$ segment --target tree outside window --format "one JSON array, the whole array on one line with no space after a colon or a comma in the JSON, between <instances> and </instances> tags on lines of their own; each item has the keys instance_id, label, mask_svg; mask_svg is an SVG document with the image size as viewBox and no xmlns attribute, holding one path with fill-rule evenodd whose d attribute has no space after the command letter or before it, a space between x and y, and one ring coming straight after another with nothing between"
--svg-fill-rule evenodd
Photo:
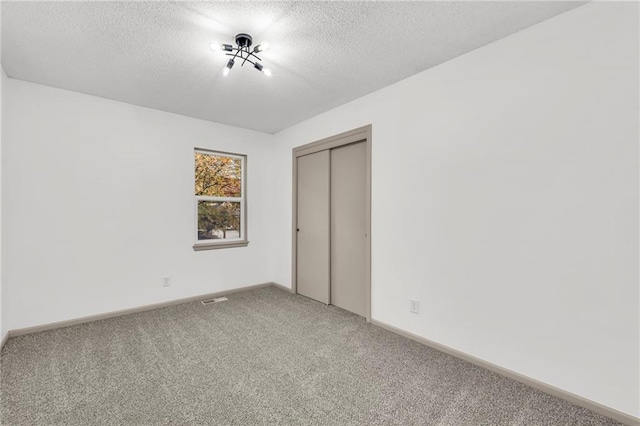
<instances>
[{"instance_id":1,"label":"tree outside window","mask_svg":"<svg viewBox=\"0 0 640 426\"><path fill-rule=\"evenodd\" d=\"M196 245L221 245L225 242L232 242L246 241L245 220L245 212L244 181L246 157L241 155L223 153L211 151L195 150L195 157Z\"/></svg>"}]
</instances>

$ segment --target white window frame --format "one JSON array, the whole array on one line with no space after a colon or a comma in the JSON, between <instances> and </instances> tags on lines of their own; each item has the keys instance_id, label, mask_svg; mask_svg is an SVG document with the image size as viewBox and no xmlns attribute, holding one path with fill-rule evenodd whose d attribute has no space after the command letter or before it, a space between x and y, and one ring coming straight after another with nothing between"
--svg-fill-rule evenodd
<instances>
[{"instance_id":1,"label":"white window frame","mask_svg":"<svg viewBox=\"0 0 640 426\"><path fill-rule=\"evenodd\" d=\"M240 159L241 163L241 197L229 197L199 196L194 194L194 242L193 249L196 251L247 246L249 242L247 235L247 203L246 180L247 155L232 153L199 148L195 148L193 153L194 163L195 164L195 153ZM239 238L219 240L198 240L198 201L229 202L240 202L240 233ZM195 182L195 173L192 177L194 183L191 187L194 188Z\"/></svg>"}]
</instances>

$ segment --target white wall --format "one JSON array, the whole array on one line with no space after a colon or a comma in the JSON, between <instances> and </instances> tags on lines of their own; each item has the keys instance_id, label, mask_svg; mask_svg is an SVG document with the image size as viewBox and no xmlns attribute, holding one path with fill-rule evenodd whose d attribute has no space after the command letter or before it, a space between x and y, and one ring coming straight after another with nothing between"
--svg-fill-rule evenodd
<instances>
[{"instance_id":1,"label":"white wall","mask_svg":"<svg viewBox=\"0 0 640 426\"><path fill-rule=\"evenodd\" d=\"M2 126L3 106L4 88L7 77L0 63L0 243L3 237L2 230L2 199L3 195L2 166L3 159L2 146ZM0 244L0 342L4 338L8 331L7 322L5 319L7 315L7 312L5 308L5 298L3 298L3 278L4 273L2 257L2 244ZM1 48L0 50L0 58L1 56ZM0 22L1 20L1 13L0 15Z\"/></svg>"},{"instance_id":2,"label":"white wall","mask_svg":"<svg viewBox=\"0 0 640 426\"><path fill-rule=\"evenodd\" d=\"M16 80L7 79L3 88L6 103L3 146L3 290L9 322L6 329L15 329L261 283L269 281L269 218L264 213L269 203L269 153L273 136ZM194 146L248 154L248 226L250 243L247 248L193 252L193 152ZM162 276L171 275L172 287L162 287Z\"/></svg>"},{"instance_id":3,"label":"white wall","mask_svg":"<svg viewBox=\"0 0 640 426\"><path fill-rule=\"evenodd\" d=\"M2 14L2 5L0 1L0 243L2 239L2 182L1 178L2 172L2 103L3 91L2 86L6 77L4 70L1 65L2 47L2 36L1 38L2 30L1 20ZM3 318L4 313L2 297L2 254L1 243L0 246L0 343L7 332Z\"/></svg>"},{"instance_id":4,"label":"white wall","mask_svg":"<svg viewBox=\"0 0 640 426\"><path fill-rule=\"evenodd\" d=\"M638 201L638 5L634 3L590 3L278 133L277 211L273 212L279 231L273 256L276 282L290 285L291 148L367 124L373 124L372 265L373 318L638 417L639 381ZM421 300L421 314L409 314L409 298Z\"/></svg>"}]
</instances>

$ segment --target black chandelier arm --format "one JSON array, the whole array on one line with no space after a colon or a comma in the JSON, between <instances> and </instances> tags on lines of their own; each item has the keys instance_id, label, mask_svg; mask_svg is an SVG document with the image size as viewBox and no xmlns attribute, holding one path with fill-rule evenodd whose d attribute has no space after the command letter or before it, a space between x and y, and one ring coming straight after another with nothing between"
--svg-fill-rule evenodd
<instances>
[{"instance_id":1,"label":"black chandelier arm","mask_svg":"<svg viewBox=\"0 0 640 426\"><path fill-rule=\"evenodd\" d=\"M241 65L241 66L244 65L245 62L248 62L255 66L256 66L256 62L254 62L247 57L248 58L245 58Z\"/></svg>"},{"instance_id":2,"label":"black chandelier arm","mask_svg":"<svg viewBox=\"0 0 640 426\"><path fill-rule=\"evenodd\" d=\"M256 52L255 48L251 51L249 51L247 50L248 55L247 58L251 56L255 57L257 60L261 61L263 60L254 53Z\"/></svg>"},{"instance_id":3,"label":"black chandelier arm","mask_svg":"<svg viewBox=\"0 0 640 426\"><path fill-rule=\"evenodd\" d=\"M236 52L235 54L228 53L225 55L230 56L232 56L232 59L235 60L238 55L239 52L240 54L242 50L240 49L234 48L232 49L237 51ZM242 56L241 57L242 59Z\"/></svg>"},{"instance_id":4,"label":"black chandelier arm","mask_svg":"<svg viewBox=\"0 0 640 426\"><path fill-rule=\"evenodd\" d=\"M255 66L256 62L253 61L249 58L253 57L257 59L258 61L262 61L263 60L252 52L247 51L243 49L239 49L235 48L233 49L236 50L236 54L226 53L227 56L232 56L234 60L238 57L238 54L240 54L240 58L243 59L241 66L243 66L245 62L249 62ZM247 53L247 56L242 55L243 51Z\"/></svg>"},{"instance_id":5,"label":"black chandelier arm","mask_svg":"<svg viewBox=\"0 0 640 426\"><path fill-rule=\"evenodd\" d=\"M255 66L256 66L257 62L252 61L247 55L246 59L244 56L240 56L241 59L243 59L241 66L244 65L245 62L248 62ZM225 55L229 56L233 56L235 60L236 55L228 54ZM259 59L257 56L253 55L254 56Z\"/></svg>"},{"instance_id":6,"label":"black chandelier arm","mask_svg":"<svg viewBox=\"0 0 640 426\"><path fill-rule=\"evenodd\" d=\"M255 65L255 63L248 59L252 56L250 55L256 56L251 53L252 52L246 52L248 53L241 65L242 66L243 66L245 62L249 61L251 63ZM257 56L256 57L257 59Z\"/></svg>"}]
</instances>

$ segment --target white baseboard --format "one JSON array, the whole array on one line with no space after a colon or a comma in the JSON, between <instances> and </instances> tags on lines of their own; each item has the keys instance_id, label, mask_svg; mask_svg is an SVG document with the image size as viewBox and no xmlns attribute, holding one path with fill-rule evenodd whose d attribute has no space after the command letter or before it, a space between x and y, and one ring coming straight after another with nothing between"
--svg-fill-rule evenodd
<instances>
[{"instance_id":1,"label":"white baseboard","mask_svg":"<svg viewBox=\"0 0 640 426\"><path fill-rule=\"evenodd\" d=\"M514 380L541 391L610 418L630 426L636 426L640 425L640 418L633 416L564 390L529 377L500 366L470 355L420 336L398 328L378 320L372 319L372 324L437 350Z\"/></svg>"},{"instance_id":2,"label":"white baseboard","mask_svg":"<svg viewBox=\"0 0 640 426\"><path fill-rule=\"evenodd\" d=\"M12 330L7 333L9 339L17 336L56 329L85 323L100 320L141 312L185 303L218 297L234 293L275 285L270 282L261 284L254 285L228 290L178 299L170 301L136 307L99 314L68 320L56 322L35 326ZM282 286L277 286L283 288Z\"/></svg>"},{"instance_id":3,"label":"white baseboard","mask_svg":"<svg viewBox=\"0 0 640 426\"><path fill-rule=\"evenodd\" d=\"M7 332L2 338L0 342L0 353L2 349L7 341L9 337L9 332Z\"/></svg>"},{"instance_id":4,"label":"white baseboard","mask_svg":"<svg viewBox=\"0 0 640 426\"><path fill-rule=\"evenodd\" d=\"M293 291L291 287L284 286L284 285L273 282L272 285L277 288L285 291L291 293L293 293Z\"/></svg>"}]
</instances>

